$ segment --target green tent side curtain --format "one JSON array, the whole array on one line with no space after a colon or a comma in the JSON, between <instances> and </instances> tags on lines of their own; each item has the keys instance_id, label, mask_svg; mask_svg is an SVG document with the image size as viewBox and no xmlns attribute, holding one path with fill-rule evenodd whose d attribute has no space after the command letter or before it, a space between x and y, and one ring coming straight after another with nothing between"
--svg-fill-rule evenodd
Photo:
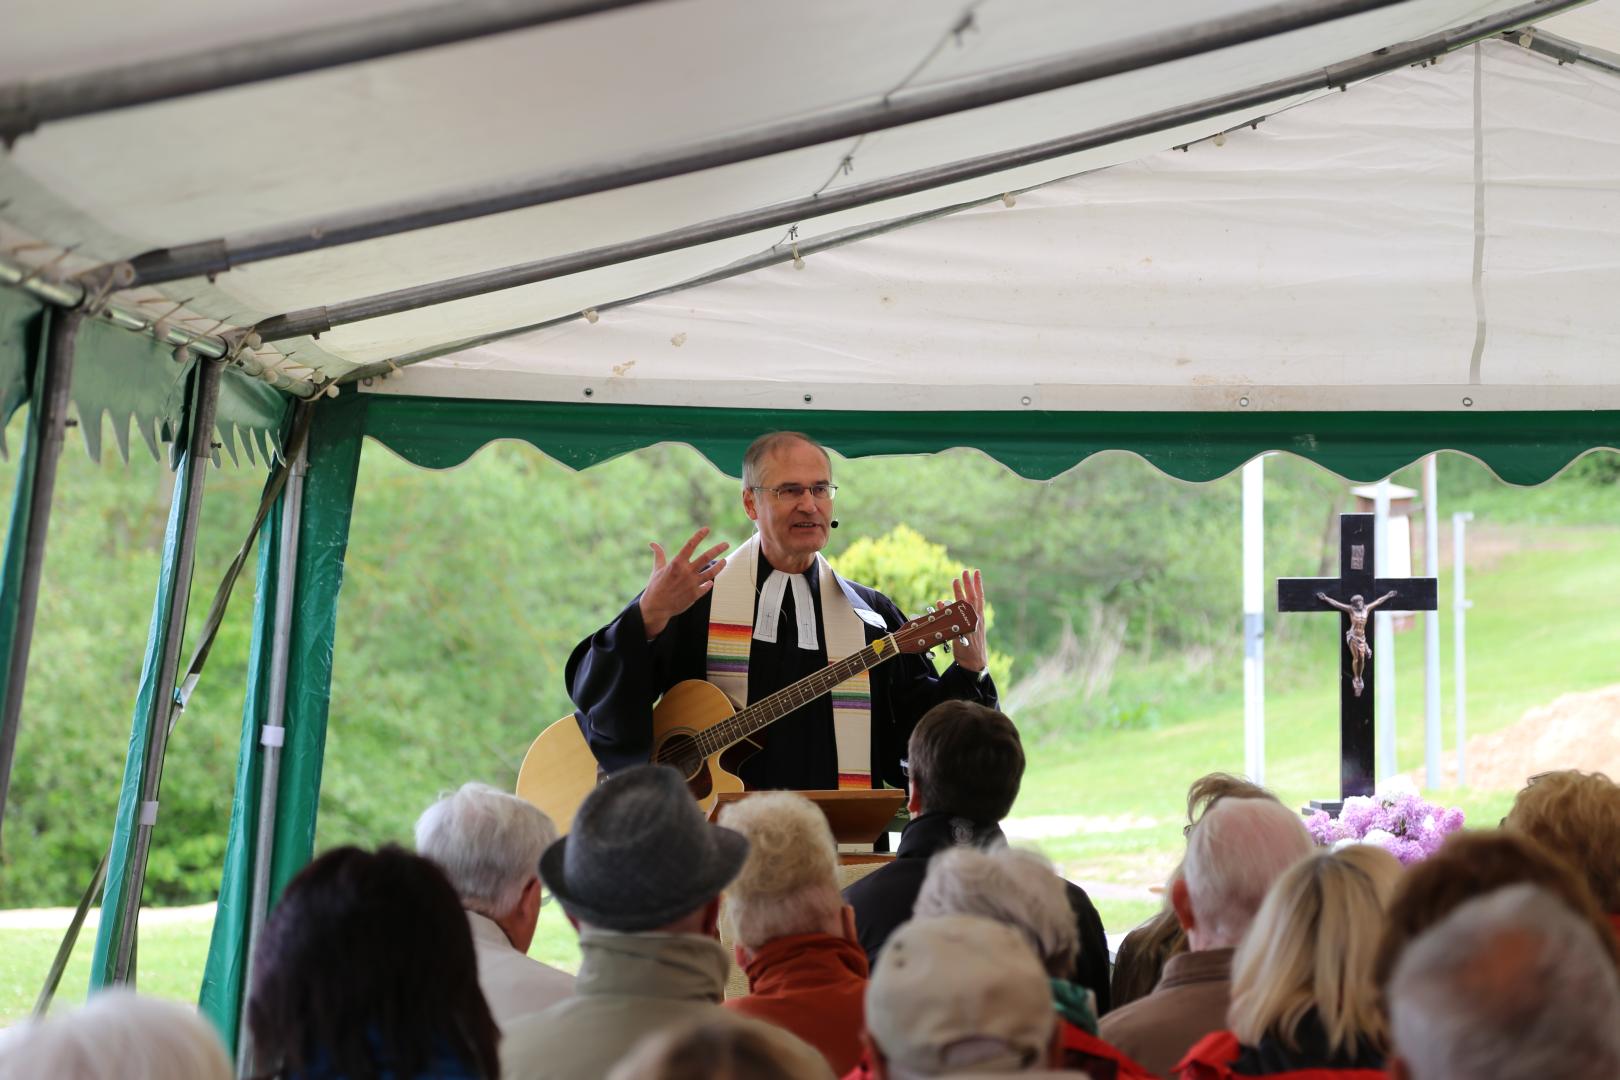
<instances>
[{"instance_id":1,"label":"green tent side curtain","mask_svg":"<svg viewBox=\"0 0 1620 1080\"><path fill-rule=\"evenodd\" d=\"M353 395L321 405L311 427L300 517L287 678L285 734L279 779L269 897L272 907L289 880L309 861L313 853L329 706L338 601L359 464L367 401ZM282 537L279 499L261 537L247 695L244 710L239 764L217 914L200 996L201 1006L233 1050L239 1045L238 1023L245 986L262 749L259 736L264 724L277 722L267 714L274 614Z\"/></svg>"},{"instance_id":2,"label":"green tent side curtain","mask_svg":"<svg viewBox=\"0 0 1620 1080\"><path fill-rule=\"evenodd\" d=\"M155 458L164 456L160 446L171 439L181 420L189 378L195 361L150 337L99 319L84 319L77 336L71 394L87 452L99 462L108 423L121 455L127 461L132 426ZM216 423L216 441L235 463L244 452L249 461L269 459L281 452L281 435L291 399L267 384L235 368L226 368L222 373ZM28 398L35 343L43 341L45 304L19 289L0 287L0 451L4 451L3 427Z\"/></svg>"},{"instance_id":3,"label":"green tent side curtain","mask_svg":"<svg viewBox=\"0 0 1620 1080\"><path fill-rule=\"evenodd\" d=\"M769 410L575 403L498 401L374 395L366 424L366 432L415 465L438 469L459 465L493 439L522 439L564 464L579 469L657 442L687 442L724 471L735 473L748 442L762 432L779 429L804 430L847 457L928 452L974 446L1025 478L1048 479L1104 450L1135 452L1171 477L1196 482L1218 479L1264 451L1286 451L1313 461L1350 480L1370 483L1437 450L1455 450L1479 459L1504 480L1521 486L1542 483L1593 447L1620 447L1620 411L1500 412L1114 412L978 411L938 412Z\"/></svg>"},{"instance_id":4,"label":"green tent side curtain","mask_svg":"<svg viewBox=\"0 0 1620 1080\"><path fill-rule=\"evenodd\" d=\"M169 702L157 700L160 685L164 684L163 659L176 592L189 590L190 582L181 579L182 538L191 498L192 474L208 465L185 453L180 457L162 549L157 588L137 693L116 814L98 930L91 961L90 986L92 991L112 983L115 978L129 868L135 858L149 743L158 725L168 723ZM161 842L161 820L154 825L153 842ZM140 897L136 897L130 913L138 909Z\"/></svg>"}]
</instances>

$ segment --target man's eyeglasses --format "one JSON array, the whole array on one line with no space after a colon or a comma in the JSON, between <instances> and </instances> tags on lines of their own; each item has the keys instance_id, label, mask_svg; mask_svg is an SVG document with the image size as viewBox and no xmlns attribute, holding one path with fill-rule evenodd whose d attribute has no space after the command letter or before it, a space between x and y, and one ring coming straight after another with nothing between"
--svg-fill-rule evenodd
<instances>
[{"instance_id":1,"label":"man's eyeglasses","mask_svg":"<svg viewBox=\"0 0 1620 1080\"><path fill-rule=\"evenodd\" d=\"M837 485L829 483L819 483L811 485L787 484L773 486L753 485L752 490L758 492L768 492L780 502L791 503L799 501L808 492L817 502L829 502L833 500L838 489Z\"/></svg>"}]
</instances>

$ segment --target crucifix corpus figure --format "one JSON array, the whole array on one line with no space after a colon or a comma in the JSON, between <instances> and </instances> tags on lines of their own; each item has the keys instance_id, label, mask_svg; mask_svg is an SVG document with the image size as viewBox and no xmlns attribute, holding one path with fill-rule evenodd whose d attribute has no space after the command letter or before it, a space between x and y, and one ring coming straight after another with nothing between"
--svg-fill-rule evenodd
<instances>
[{"instance_id":1,"label":"crucifix corpus figure","mask_svg":"<svg viewBox=\"0 0 1620 1080\"><path fill-rule=\"evenodd\" d=\"M1374 514L1344 514L1340 516L1341 562L1339 578L1278 578L1278 610L1282 612L1338 610L1345 648L1341 653L1341 797L1374 794L1374 694L1364 692L1375 685L1375 662L1367 635L1367 623L1374 610L1394 599L1401 611L1436 610L1438 585L1435 578L1383 578L1374 576ZM1320 804L1334 811L1337 804ZM1368 596L1378 597L1368 604Z\"/></svg>"},{"instance_id":2,"label":"crucifix corpus figure","mask_svg":"<svg viewBox=\"0 0 1620 1080\"><path fill-rule=\"evenodd\" d=\"M1344 636L1349 651L1353 677L1352 684L1355 695L1359 698L1364 688L1362 676L1365 663L1373 654L1366 636L1366 626L1369 613L1398 594L1392 589L1368 605L1361 595L1353 595L1347 604L1331 598L1324 592L1318 591L1316 595L1318 599L1349 615L1349 629Z\"/></svg>"}]
</instances>

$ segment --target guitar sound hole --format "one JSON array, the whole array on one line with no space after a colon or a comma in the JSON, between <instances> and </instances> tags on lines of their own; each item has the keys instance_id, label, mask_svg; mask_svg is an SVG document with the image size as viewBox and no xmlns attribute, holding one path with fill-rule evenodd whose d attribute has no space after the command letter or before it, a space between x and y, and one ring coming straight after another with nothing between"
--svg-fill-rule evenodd
<instances>
[{"instance_id":1,"label":"guitar sound hole","mask_svg":"<svg viewBox=\"0 0 1620 1080\"><path fill-rule=\"evenodd\" d=\"M688 734L674 733L669 736L656 748L653 758L655 763L676 768L689 780L693 779L703 767L705 759L694 737Z\"/></svg>"}]
</instances>

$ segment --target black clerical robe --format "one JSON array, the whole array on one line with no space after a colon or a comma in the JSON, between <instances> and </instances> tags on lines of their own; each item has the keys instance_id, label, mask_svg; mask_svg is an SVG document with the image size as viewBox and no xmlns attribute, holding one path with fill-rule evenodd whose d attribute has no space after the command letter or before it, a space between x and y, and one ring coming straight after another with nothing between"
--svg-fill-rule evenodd
<instances>
[{"instance_id":1,"label":"black clerical robe","mask_svg":"<svg viewBox=\"0 0 1620 1080\"><path fill-rule=\"evenodd\" d=\"M648 760L651 747L651 708L667 688L682 680L705 678L711 593L669 623L657 638L648 642L637 596L613 621L578 645L568 661L565 679L583 732L598 761L609 772ZM913 726L934 705L946 699L965 699L996 707L994 681L953 664L942 674L921 654L902 654L871 669L871 763L874 785L906 786L899 769ZM738 772L747 789L836 789L839 782L831 697L825 694L779 720L754 737L764 747L742 764ZM793 589L785 589L777 643L751 641L748 688L753 702L827 666L818 572L814 565L806 574L816 611L818 648L809 650L798 648ZM906 620L897 607L876 590L848 582L891 632ZM762 553L757 581L763 582L772 570ZM885 633L863 622L868 643Z\"/></svg>"}]
</instances>

